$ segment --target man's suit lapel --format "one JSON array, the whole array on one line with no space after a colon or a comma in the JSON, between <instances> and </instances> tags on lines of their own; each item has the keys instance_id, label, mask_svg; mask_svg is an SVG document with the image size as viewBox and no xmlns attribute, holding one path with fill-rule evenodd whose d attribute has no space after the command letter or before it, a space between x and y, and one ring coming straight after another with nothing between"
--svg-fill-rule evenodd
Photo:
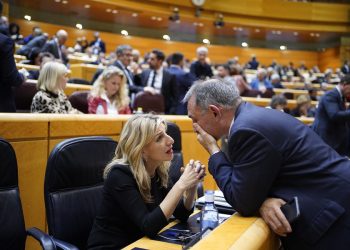
<instances>
[{"instance_id":1,"label":"man's suit lapel","mask_svg":"<svg viewBox=\"0 0 350 250\"><path fill-rule=\"evenodd\" d=\"M147 86L148 81L150 74L151 70L149 69L145 71L144 72L144 77L142 78L142 82L143 86Z\"/></svg>"}]
</instances>

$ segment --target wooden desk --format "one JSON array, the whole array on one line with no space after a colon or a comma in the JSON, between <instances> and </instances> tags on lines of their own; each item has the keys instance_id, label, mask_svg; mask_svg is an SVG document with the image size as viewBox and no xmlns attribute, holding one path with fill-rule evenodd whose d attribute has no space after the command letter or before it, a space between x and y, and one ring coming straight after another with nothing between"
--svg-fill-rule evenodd
<instances>
[{"instance_id":1,"label":"wooden desk","mask_svg":"<svg viewBox=\"0 0 350 250\"><path fill-rule=\"evenodd\" d=\"M21 69L23 68L27 70L39 70L40 68L40 67L36 65L32 65L26 64L16 63L16 65L17 69Z\"/></svg>"},{"instance_id":2,"label":"wooden desk","mask_svg":"<svg viewBox=\"0 0 350 250\"><path fill-rule=\"evenodd\" d=\"M289 89L285 88L285 89L278 88L274 88L273 90L276 94L291 93L293 94L294 98L295 99L296 99L301 95L308 95L308 91L306 90L293 89ZM318 96L322 96L324 93L324 91L318 90L317 93Z\"/></svg>"},{"instance_id":3,"label":"wooden desk","mask_svg":"<svg viewBox=\"0 0 350 250\"><path fill-rule=\"evenodd\" d=\"M255 105L262 107L266 107L270 105L271 99L269 98L265 98L247 97L242 97L243 100L249 102L253 103ZM287 105L288 108L291 109L295 108L297 105L296 100L288 100ZM311 104L313 106L317 106L318 104L318 102L316 101L312 101Z\"/></svg>"},{"instance_id":4,"label":"wooden desk","mask_svg":"<svg viewBox=\"0 0 350 250\"><path fill-rule=\"evenodd\" d=\"M14 57L16 63L20 63L19 62L27 59L26 56L18 55L15 54Z\"/></svg>"},{"instance_id":5,"label":"wooden desk","mask_svg":"<svg viewBox=\"0 0 350 250\"><path fill-rule=\"evenodd\" d=\"M98 69L100 69L101 68L97 65L89 64L74 64L70 66L71 73L71 77L74 78L79 78L84 79L90 82L93 78L94 75Z\"/></svg>"},{"instance_id":6,"label":"wooden desk","mask_svg":"<svg viewBox=\"0 0 350 250\"><path fill-rule=\"evenodd\" d=\"M261 218L253 217L248 217L244 218L237 214L234 214L203 239L194 245L191 249L195 250L234 249L240 250L244 249L265 250L271 250L278 249L280 244L278 239ZM181 245L152 240L146 237L144 237L124 248L126 250L130 250L136 247L148 249L157 249L178 250L183 249ZM165 227L166 229L174 225L174 222Z\"/></svg>"},{"instance_id":7,"label":"wooden desk","mask_svg":"<svg viewBox=\"0 0 350 250\"><path fill-rule=\"evenodd\" d=\"M92 63L96 62L97 58L96 56L90 57L86 56L88 55L80 56L72 55L68 55L69 62L71 65L75 64Z\"/></svg>"},{"instance_id":8,"label":"wooden desk","mask_svg":"<svg viewBox=\"0 0 350 250\"><path fill-rule=\"evenodd\" d=\"M282 82L282 84L285 88L290 89L305 89L305 83L295 82ZM310 86L319 90L321 89L321 88L320 84L310 84ZM336 85L327 84L327 85L326 89L329 90L333 89Z\"/></svg>"}]
</instances>

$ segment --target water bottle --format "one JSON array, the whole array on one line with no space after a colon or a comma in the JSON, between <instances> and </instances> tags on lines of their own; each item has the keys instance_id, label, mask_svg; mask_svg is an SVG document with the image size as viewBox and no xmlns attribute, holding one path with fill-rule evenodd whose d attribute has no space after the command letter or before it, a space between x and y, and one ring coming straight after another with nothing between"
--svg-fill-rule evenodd
<instances>
[{"instance_id":1,"label":"water bottle","mask_svg":"<svg viewBox=\"0 0 350 250\"><path fill-rule=\"evenodd\" d=\"M144 112L143 113L143 108L142 107L138 107L136 111L134 111L134 114L143 114Z\"/></svg>"},{"instance_id":2,"label":"water bottle","mask_svg":"<svg viewBox=\"0 0 350 250\"><path fill-rule=\"evenodd\" d=\"M210 190L209 190L205 192L205 205L202 209L201 220L201 231L203 231L207 228L209 228L212 230L219 225L219 214L217 209L215 205L214 204L214 191Z\"/></svg>"}]
</instances>

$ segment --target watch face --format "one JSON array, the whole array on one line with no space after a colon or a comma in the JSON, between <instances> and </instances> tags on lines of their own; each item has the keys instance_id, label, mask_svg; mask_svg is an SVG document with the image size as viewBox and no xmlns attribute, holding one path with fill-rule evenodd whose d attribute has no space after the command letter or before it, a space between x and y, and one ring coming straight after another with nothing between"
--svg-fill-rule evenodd
<instances>
[{"instance_id":1,"label":"watch face","mask_svg":"<svg viewBox=\"0 0 350 250\"><path fill-rule=\"evenodd\" d=\"M205 0L192 0L192 3L196 6L202 6L204 4Z\"/></svg>"}]
</instances>

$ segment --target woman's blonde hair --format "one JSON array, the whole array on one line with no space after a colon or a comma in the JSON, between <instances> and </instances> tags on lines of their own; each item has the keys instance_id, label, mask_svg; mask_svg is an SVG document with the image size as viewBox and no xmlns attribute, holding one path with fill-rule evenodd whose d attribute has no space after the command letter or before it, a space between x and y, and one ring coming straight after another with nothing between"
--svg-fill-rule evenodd
<instances>
[{"instance_id":1,"label":"woman's blonde hair","mask_svg":"<svg viewBox=\"0 0 350 250\"><path fill-rule=\"evenodd\" d=\"M121 83L119 89L116 94L111 98L115 101L116 109L118 109L123 107L128 106L130 101L128 95L128 89L126 85L126 78L122 70L114 66L110 66L104 70L96 80L94 83L90 94L94 97L99 97L103 94L106 93L105 86L105 82L116 75L121 77Z\"/></svg>"},{"instance_id":2,"label":"woman's blonde hair","mask_svg":"<svg viewBox=\"0 0 350 250\"><path fill-rule=\"evenodd\" d=\"M151 114L144 115L134 115L129 119L123 128L114 157L104 170L104 178L106 179L109 173L115 164L128 164L137 183L141 195L145 202L150 203L152 202L151 189L151 178L146 170L145 161L142 156L144 147L148 144L155 138L158 128L162 123L166 128L166 122L158 116ZM170 162L164 162L157 168L156 172L162 186L166 188L168 184L168 173Z\"/></svg>"},{"instance_id":3,"label":"woman's blonde hair","mask_svg":"<svg viewBox=\"0 0 350 250\"><path fill-rule=\"evenodd\" d=\"M68 73L68 69L67 68L64 64L57 62L51 61L53 62L47 62L40 71L40 73L37 84L37 87L39 90L48 91L56 93L56 92L63 91L59 85L58 83L59 81L59 77L63 76Z\"/></svg>"}]
</instances>

